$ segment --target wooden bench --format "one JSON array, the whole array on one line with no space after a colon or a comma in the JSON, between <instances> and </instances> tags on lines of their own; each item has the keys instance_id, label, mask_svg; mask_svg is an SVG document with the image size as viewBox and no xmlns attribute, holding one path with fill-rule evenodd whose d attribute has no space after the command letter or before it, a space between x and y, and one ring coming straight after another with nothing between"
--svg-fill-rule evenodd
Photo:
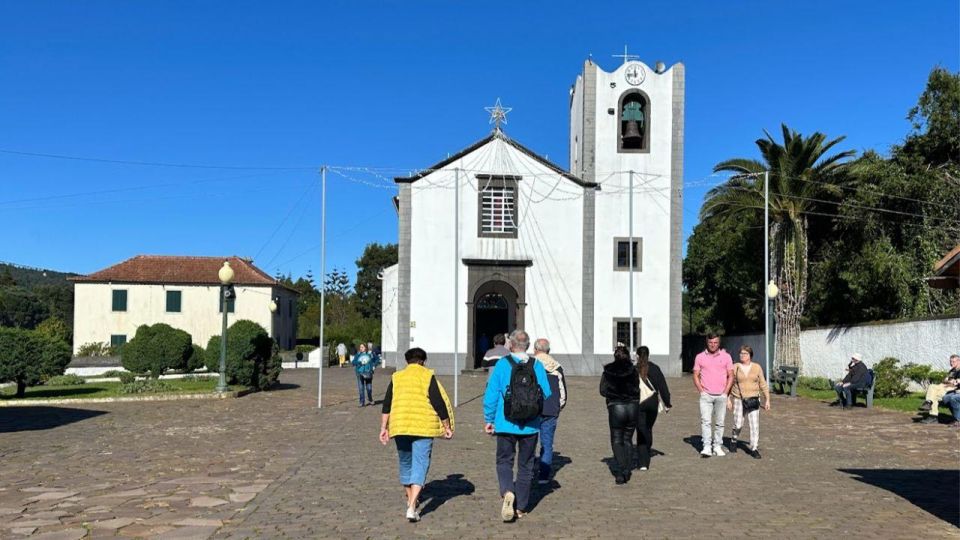
<instances>
[{"instance_id":1,"label":"wooden bench","mask_svg":"<svg viewBox=\"0 0 960 540\"><path fill-rule=\"evenodd\" d=\"M791 366L779 366L771 376L771 383L779 386L779 393L786 394L785 385L790 385L790 391L789 395L792 397L796 397L796 393L799 376L799 368Z\"/></svg>"}]
</instances>

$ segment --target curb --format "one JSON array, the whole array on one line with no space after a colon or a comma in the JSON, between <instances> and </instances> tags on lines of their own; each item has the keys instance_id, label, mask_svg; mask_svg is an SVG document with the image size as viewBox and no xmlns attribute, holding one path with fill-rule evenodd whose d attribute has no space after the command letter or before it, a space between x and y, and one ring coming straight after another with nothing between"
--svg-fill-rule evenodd
<instances>
[{"instance_id":1,"label":"curb","mask_svg":"<svg viewBox=\"0 0 960 540\"><path fill-rule=\"evenodd\" d=\"M190 400L230 399L242 397L254 392L253 388L223 393L216 393L168 394L164 395L94 398L42 399L16 399L0 401L0 408L10 407L39 406L53 404L79 404L102 403L147 402Z\"/></svg>"}]
</instances>

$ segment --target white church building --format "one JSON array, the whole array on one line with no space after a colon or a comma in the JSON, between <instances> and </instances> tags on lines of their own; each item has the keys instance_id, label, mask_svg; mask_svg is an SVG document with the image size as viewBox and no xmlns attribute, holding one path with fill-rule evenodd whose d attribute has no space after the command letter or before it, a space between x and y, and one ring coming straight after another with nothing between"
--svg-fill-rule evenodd
<instances>
[{"instance_id":1,"label":"white church building","mask_svg":"<svg viewBox=\"0 0 960 540\"><path fill-rule=\"evenodd\" d=\"M654 68L630 59L610 73L588 59L570 91L569 170L565 170L505 135L499 127L508 109L491 108L496 127L490 135L452 156L409 177L398 178L399 263L383 271L382 347L389 366L411 346L426 349L430 366L445 375L456 369L475 369L492 335L522 327L534 338L549 338L553 354L571 375L597 375L609 360L617 343L649 346L652 358L669 377L681 374L681 246L685 67L678 63L668 69L659 61Z\"/></svg>"}]
</instances>

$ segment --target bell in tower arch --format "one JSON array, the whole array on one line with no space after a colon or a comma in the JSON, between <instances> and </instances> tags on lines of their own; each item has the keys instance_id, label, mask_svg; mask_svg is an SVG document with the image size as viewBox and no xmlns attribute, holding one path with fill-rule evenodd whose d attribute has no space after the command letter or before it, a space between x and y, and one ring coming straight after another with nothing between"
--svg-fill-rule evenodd
<instances>
[{"instance_id":1,"label":"bell in tower arch","mask_svg":"<svg viewBox=\"0 0 960 540\"><path fill-rule=\"evenodd\" d=\"M642 103L637 101L628 101L624 106L621 114L622 128L621 135L623 148L638 149L643 148L644 122L644 113Z\"/></svg>"}]
</instances>

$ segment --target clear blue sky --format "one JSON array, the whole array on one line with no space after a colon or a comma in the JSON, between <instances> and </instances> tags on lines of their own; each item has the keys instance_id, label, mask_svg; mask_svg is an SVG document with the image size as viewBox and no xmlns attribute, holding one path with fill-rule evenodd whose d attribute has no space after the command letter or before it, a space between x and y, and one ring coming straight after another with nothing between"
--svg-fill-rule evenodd
<instances>
[{"instance_id":1,"label":"clear blue sky","mask_svg":"<svg viewBox=\"0 0 960 540\"><path fill-rule=\"evenodd\" d=\"M0 149L119 160L254 167L305 167L287 171L158 167L54 159L0 153L0 260L86 274L138 254L252 255L266 271L299 274L319 268L319 194L314 166L322 164L423 168L483 137L489 130L484 109L499 96L512 110L507 131L513 138L567 166L568 89L589 55L609 71L625 44L644 61L684 62L687 67L685 176L689 183L709 176L714 163L733 156L755 156L754 139L784 122L801 131L848 136L844 148L886 150L909 131L905 118L935 64L957 71L960 42L960 9L957 1L631 2L247 2L5 1L0 6ZM396 219L388 191L329 176L328 266L355 271L353 264L367 241L396 242ZM685 191L685 233L692 231L705 187ZM378 178L357 173L352 178L380 183Z\"/></svg>"}]
</instances>

